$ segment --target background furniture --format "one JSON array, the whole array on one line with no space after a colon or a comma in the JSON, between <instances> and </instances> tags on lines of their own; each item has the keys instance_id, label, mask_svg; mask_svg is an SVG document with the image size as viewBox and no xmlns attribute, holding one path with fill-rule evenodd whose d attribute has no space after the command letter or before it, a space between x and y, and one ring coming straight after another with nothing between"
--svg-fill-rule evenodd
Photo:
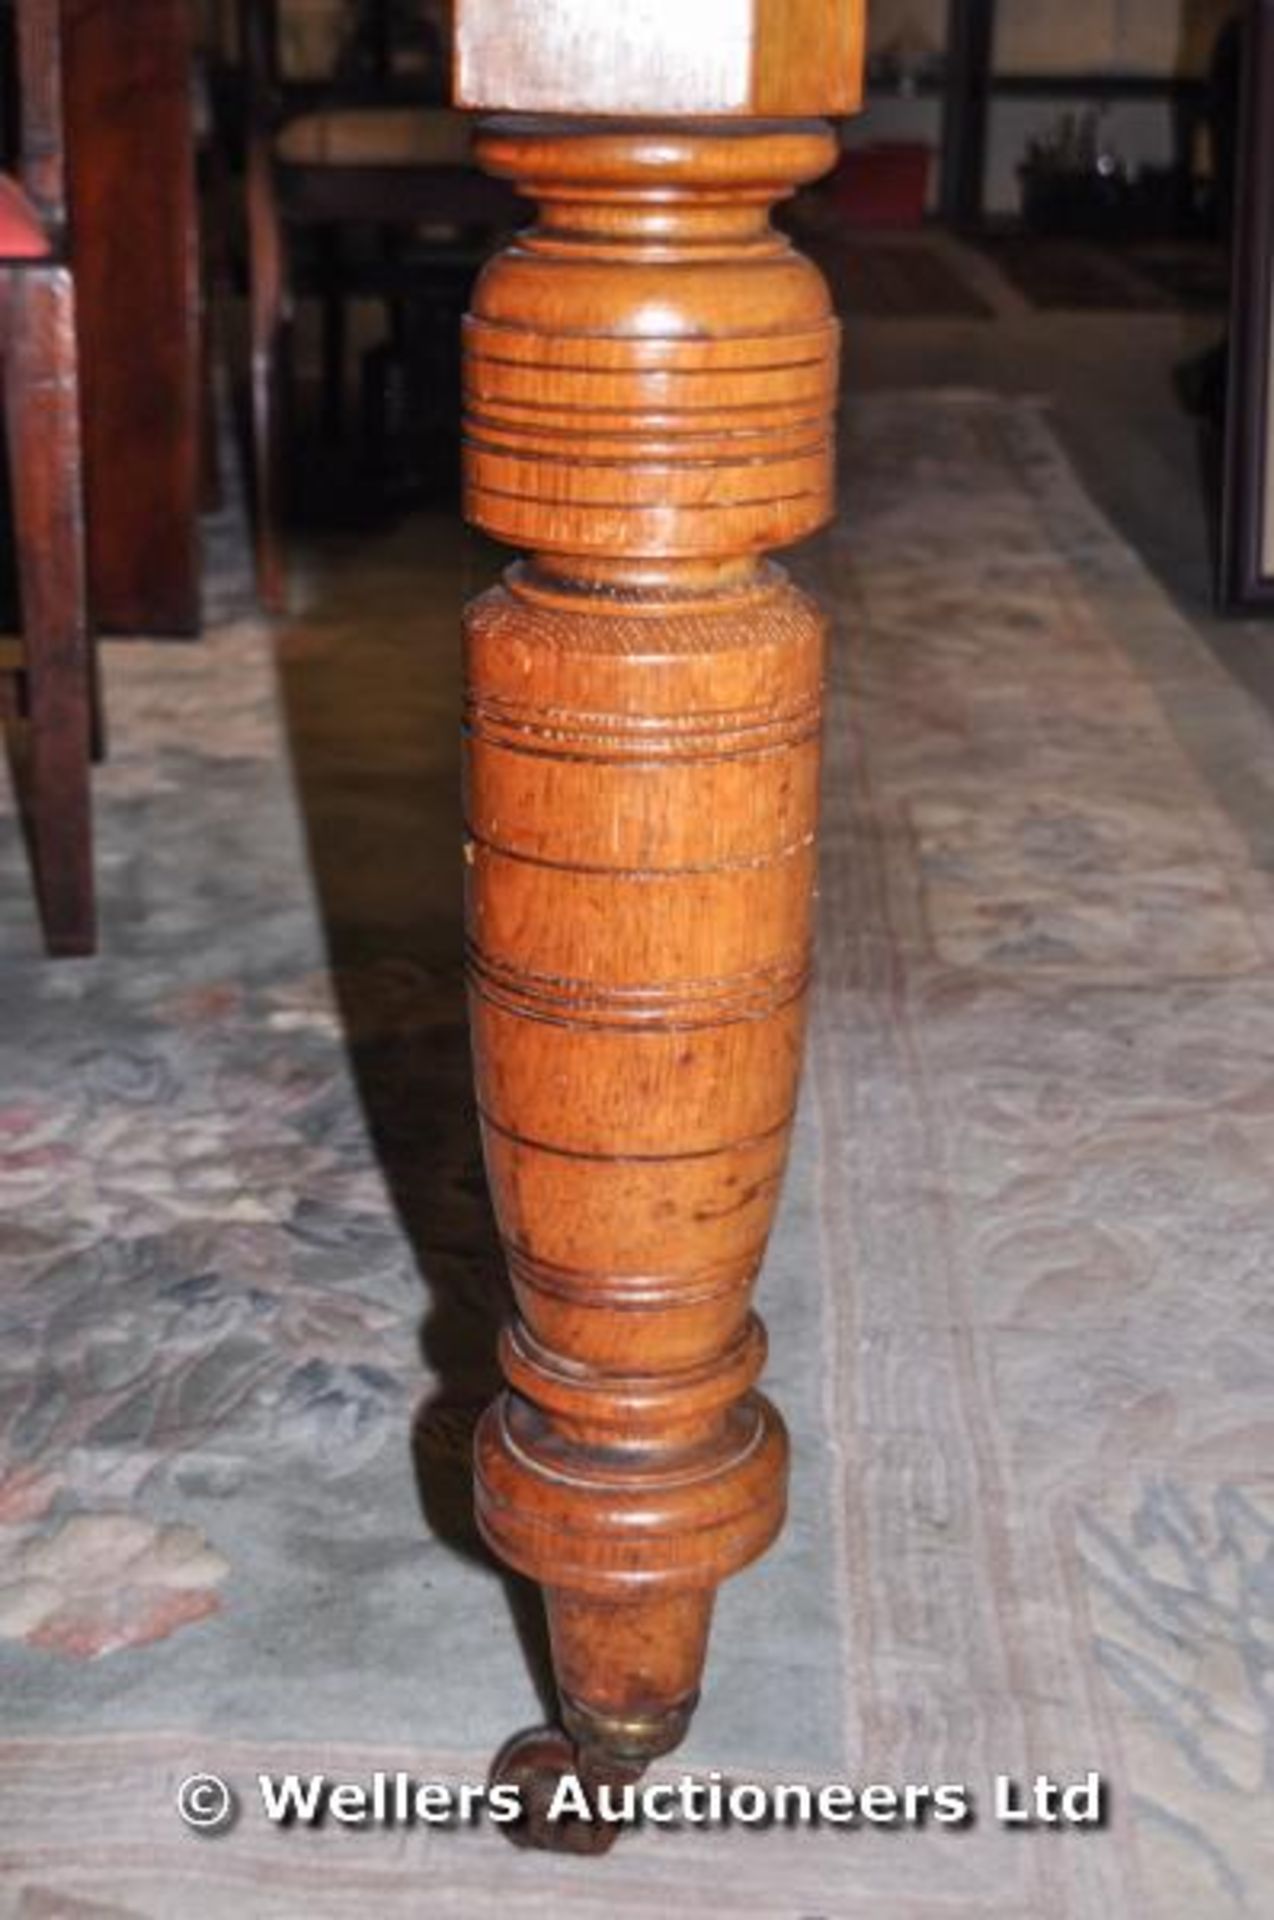
<instances>
[{"instance_id":1,"label":"background furniture","mask_svg":"<svg viewBox=\"0 0 1274 1920\"><path fill-rule=\"evenodd\" d=\"M1270 374L1274 340L1274 5L1271 0L1250 0L1246 16L1242 103L1237 161L1236 222L1220 551L1220 595L1224 604L1236 609L1274 607L1274 394Z\"/></svg>"},{"instance_id":2,"label":"background furniture","mask_svg":"<svg viewBox=\"0 0 1274 1920\"><path fill-rule=\"evenodd\" d=\"M243 0L240 18L246 106L248 263L258 582L264 605L281 612L286 594L281 529L286 516L292 327L300 299L315 298L322 311L322 419L328 440L339 441L344 426L348 311L355 299L372 299L384 305L397 372L434 352L429 377L415 383L415 404L400 436L425 449L456 418L459 321L473 278L499 232L513 217L513 197L471 167L467 123L442 105L447 85L444 48L422 9L403 10L387 0L350 0L326 76L288 77L279 0ZM378 484L392 462L384 416L392 386L381 368L379 399ZM431 411L426 397L430 386L446 398ZM431 326L428 343L421 339L422 313Z\"/></svg>"},{"instance_id":3,"label":"background furniture","mask_svg":"<svg viewBox=\"0 0 1274 1920\"><path fill-rule=\"evenodd\" d=\"M950 0L942 134L940 205L943 218L956 225L974 225L982 218L988 116L992 75L995 9L993 0Z\"/></svg>"},{"instance_id":4,"label":"background furniture","mask_svg":"<svg viewBox=\"0 0 1274 1920\"><path fill-rule=\"evenodd\" d=\"M3 357L4 415L20 588L22 634L16 666L18 716L25 722L20 785L46 941L51 954L88 954L95 944L90 785L95 685L86 607L77 342L73 280L66 262L60 0L17 0L16 15L19 138L17 175L0 174L0 353Z\"/></svg>"},{"instance_id":5,"label":"background furniture","mask_svg":"<svg viewBox=\"0 0 1274 1920\"><path fill-rule=\"evenodd\" d=\"M162 635L194 634L200 625L201 327L192 81L192 35L187 0L64 0L70 213L84 376L84 437L91 602L96 623L105 630Z\"/></svg>"},{"instance_id":6,"label":"background furniture","mask_svg":"<svg viewBox=\"0 0 1274 1920\"><path fill-rule=\"evenodd\" d=\"M1205 112L1209 50L1227 0L1183 0L1169 8L1153 0L1091 0L1081 8L1059 9L1042 0L884 0L871 10L874 54L869 66L867 128L880 138L941 142L943 157L935 199L944 220L965 229L1016 214L1016 165L1031 143L1049 135L1063 116L1101 112L1103 138L1123 156L1133 177L1145 170L1143 202L1154 198L1156 218L1187 234L1206 216L1208 195L1199 134Z\"/></svg>"},{"instance_id":7,"label":"background furniture","mask_svg":"<svg viewBox=\"0 0 1274 1920\"><path fill-rule=\"evenodd\" d=\"M545 1819L546 1798L568 1770L592 1785L632 1779L681 1740L695 1707L717 1585L766 1549L784 1518L787 1437L777 1412L755 1389L766 1350L750 1300L779 1195L796 1095L810 954L824 631L817 611L763 555L810 533L831 514L839 331L822 278L769 223L770 205L834 164L835 136L809 113L851 111L859 97L863 20L859 0L729 0L708 10L666 0L634 12L602 0L458 0L458 100L510 113L479 133L479 158L538 201L538 224L483 272L466 331L466 506L478 527L534 556L470 609L467 627L466 787L470 1014L488 1177L520 1314L501 1346L508 1387L477 1431L477 1520L492 1549L544 1589L564 1729L522 1735L495 1764L530 1803L524 1841L599 1851L616 1829Z\"/></svg>"}]
</instances>

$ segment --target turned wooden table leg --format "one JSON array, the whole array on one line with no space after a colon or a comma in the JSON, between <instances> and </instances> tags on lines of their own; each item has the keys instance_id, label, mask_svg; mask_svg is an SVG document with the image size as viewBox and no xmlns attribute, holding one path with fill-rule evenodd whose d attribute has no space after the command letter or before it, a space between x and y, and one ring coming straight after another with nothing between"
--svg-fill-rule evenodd
<instances>
[{"instance_id":1,"label":"turned wooden table leg","mask_svg":"<svg viewBox=\"0 0 1274 1920\"><path fill-rule=\"evenodd\" d=\"M471 1024L488 1175L520 1314L502 1343L507 1387L477 1436L477 1517L493 1550L544 1589L564 1731L522 1736L496 1765L529 1796L531 1842L598 1849L616 1829L545 1822L544 1798L568 1769L590 1784L632 1778L682 1739L697 1700L716 1588L766 1549L783 1520L787 1445L781 1418L758 1390L766 1339L750 1302L779 1195L797 1090L810 956L823 639L821 616L765 555L820 526L831 510L838 329L820 276L769 223L772 203L832 164L836 143L819 120L587 121L545 117L486 121L478 157L538 203L537 224L485 270L467 326L467 512L480 527L529 553L467 616L467 869Z\"/></svg>"}]
</instances>

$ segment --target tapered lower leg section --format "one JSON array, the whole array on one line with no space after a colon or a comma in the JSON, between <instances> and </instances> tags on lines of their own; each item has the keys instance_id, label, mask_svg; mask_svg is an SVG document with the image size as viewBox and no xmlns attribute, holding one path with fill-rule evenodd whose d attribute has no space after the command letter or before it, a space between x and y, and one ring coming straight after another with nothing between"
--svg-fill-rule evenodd
<instances>
[{"instance_id":1,"label":"tapered lower leg section","mask_svg":"<svg viewBox=\"0 0 1274 1920\"><path fill-rule=\"evenodd\" d=\"M521 1326L505 1341L505 1368L515 1385L485 1416L477 1442L478 1518L486 1538L506 1562L542 1583L561 1717L579 1768L603 1774L613 1764L633 1776L681 1742L698 1700L717 1585L762 1553L781 1525L786 1490L787 1438L775 1409L750 1387L764 1360L765 1343L759 1322L752 1318L724 1353L692 1368L631 1378L599 1371L566 1374L561 1363L537 1351L530 1330Z\"/></svg>"},{"instance_id":2,"label":"tapered lower leg section","mask_svg":"<svg viewBox=\"0 0 1274 1920\"><path fill-rule=\"evenodd\" d=\"M681 1744L697 1702L714 1601L712 1590L693 1590L657 1597L609 1601L549 1588L545 1596L560 1701L561 1731L547 1729L516 1737L497 1758L492 1777L519 1788L524 1813L513 1834L522 1844L589 1853L608 1851L620 1829L598 1809L599 1788L636 1782L652 1761ZM567 1780L574 1790L561 1792Z\"/></svg>"},{"instance_id":3,"label":"tapered lower leg section","mask_svg":"<svg viewBox=\"0 0 1274 1920\"><path fill-rule=\"evenodd\" d=\"M543 202L540 226L486 270L467 331L468 508L479 524L535 554L472 607L467 623L466 798L470 1013L487 1171L519 1312L501 1352L508 1389L482 1420L476 1448L477 1520L494 1552L544 1590L563 1727L506 1747L496 1771L525 1792L528 1841L597 1850L615 1830L551 1820L553 1781L573 1769L588 1787L633 1777L682 1739L699 1693L716 1588L764 1552L783 1521L787 1443L780 1418L758 1389L766 1340L751 1299L779 1196L797 1091L809 966L824 636L820 615L760 553L818 525L829 503L837 334L820 278L767 223L768 202L826 165L833 149L821 126L660 132L515 121L486 131L479 153Z\"/></svg>"},{"instance_id":4,"label":"tapered lower leg section","mask_svg":"<svg viewBox=\"0 0 1274 1920\"><path fill-rule=\"evenodd\" d=\"M713 1590L693 1589L650 1598L608 1601L550 1588L545 1599L564 1724L580 1746L600 1748L643 1764L679 1745L697 1702L715 1596Z\"/></svg>"}]
</instances>

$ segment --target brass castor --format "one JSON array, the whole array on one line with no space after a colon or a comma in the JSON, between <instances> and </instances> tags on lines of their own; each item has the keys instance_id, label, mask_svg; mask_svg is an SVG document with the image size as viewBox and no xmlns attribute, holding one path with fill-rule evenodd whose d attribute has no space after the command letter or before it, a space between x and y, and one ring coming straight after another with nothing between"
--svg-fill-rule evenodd
<instances>
[{"instance_id":1,"label":"brass castor","mask_svg":"<svg viewBox=\"0 0 1274 1920\"><path fill-rule=\"evenodd\" d=\"M599 1816L589 1819L568 1806L552 1818L554 1798L564 1778L575 1777L590 1805L596 1806L597 1788L603 1785L620 1786L637 1782L645 1770L642 1765L626 1763L577 1746L566 1733L553 1726L521 1732L504 1745L493 1764L489 1784L516 1786L523 1809L519 1819L501 1827L512 1843L525 1848L582 1855L602 1855L614 1846L622 1823Z\"/></svg>"}]
</instances>

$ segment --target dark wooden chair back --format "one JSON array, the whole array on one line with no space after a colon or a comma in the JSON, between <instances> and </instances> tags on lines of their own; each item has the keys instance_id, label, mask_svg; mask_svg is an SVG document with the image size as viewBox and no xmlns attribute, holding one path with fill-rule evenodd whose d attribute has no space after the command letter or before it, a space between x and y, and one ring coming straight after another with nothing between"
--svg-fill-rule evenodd
<instances>
[{"instance_id":1,"label":"dark wooden chair back","mask_svg":"<svg viewBox=\"0 0 1274 1920\"><path fill-rule=\"evenodd\" d=\"M61 0L9 0L16 73L15 97L16 139L10 142L11 161L23 189L52 236L60 235L66 223L66 191Z\"/></svg>"}]
</instances>

